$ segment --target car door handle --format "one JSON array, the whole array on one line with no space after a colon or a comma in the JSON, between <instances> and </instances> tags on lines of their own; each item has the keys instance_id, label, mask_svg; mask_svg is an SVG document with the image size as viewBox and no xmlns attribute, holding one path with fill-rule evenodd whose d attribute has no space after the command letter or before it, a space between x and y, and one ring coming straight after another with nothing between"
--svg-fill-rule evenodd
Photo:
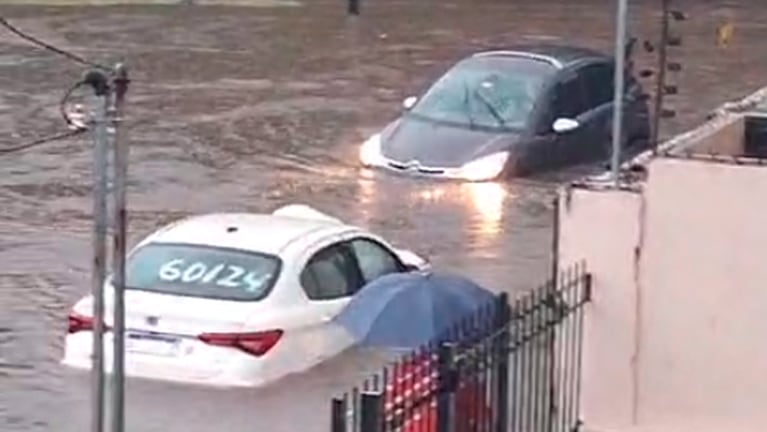
<instances>
[{"instance_id":1,"label":"car door handle","mask_svg":"<svg viewBox=\"0 0 767 432\"><path fill-rule=\"evenodd\" d=\"M334 316L330 314L326 314L321 317L321 321L326 323L332 321Z\"/></svg>"}]
</instances>

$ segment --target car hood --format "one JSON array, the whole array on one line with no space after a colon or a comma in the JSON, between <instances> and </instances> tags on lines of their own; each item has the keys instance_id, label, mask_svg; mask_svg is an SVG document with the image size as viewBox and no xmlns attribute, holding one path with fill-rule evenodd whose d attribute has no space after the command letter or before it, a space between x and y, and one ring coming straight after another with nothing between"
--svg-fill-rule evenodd
<instances>
[{"instance_id":1,"label":"car hood","mask_svg":"<svg viewBox=\"0 0 767 432\"><path fill-rule=\"evenodd\" d=\"M416 160L422 165L428 167L459 167L479 157L509 148L513 144L519 141L520 135L514 132L506 131L501 132L482 129L471 129L408 116L404 116L390 125L381 134L381 148L383 156L394 161L405 162Z\"/></svg>"}]
</instances>

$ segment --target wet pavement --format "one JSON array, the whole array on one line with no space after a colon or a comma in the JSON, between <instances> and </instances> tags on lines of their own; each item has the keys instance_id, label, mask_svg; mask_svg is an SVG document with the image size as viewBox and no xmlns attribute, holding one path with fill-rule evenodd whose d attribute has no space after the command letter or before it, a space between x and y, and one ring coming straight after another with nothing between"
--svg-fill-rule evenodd
<instances>
[{"instance_id":1,"label":"wet pavement","mask_svg":"<svg viewBox=\"0 0 767 432\"><path fill-rule=\"evenodd\" d=\"M142 6L97 8L0 7L15 24L47 40L98 61L113 61L123 54L135 78L129 96L131 156L129 200L131 243L162 224L186 214L219 210L266 211L286 203L305 202L381 233L430 257L437 266L464 272L493 289L519 292L546 278L550 264L551 193L557 182L573 173L497 184L466 185L424 182L357 169L356 150L366 136L397 114L402 99L425 85L458 58L477 48L498 47L517 41L561 38L602 49L611 49L612 1L521 2L499 1L376 0L364 5L363 15L356 20L346 18L341 0L314 0L297 7ZM90 143L86 137L0 157L0 431L84 431L88 425L88 377L58 366L67 309L88 290L90 238ZM128 384L128 431L326 431L329 395L355 382L363 371L380 363L380 358L351 353L308 372L293 376L264 389L228 391L132 380ZM679 2L692 18L678 26L686 43L677 57L685 67L673 105L684 114L664 126L664 136L691 126L722 101L740 97L765 84L767 57L762 41L767 31L767 10L754 2L735 2ZM58 130L57 103L64 89L80 76L83 68L35 48L5 32L0 32L0 145L7 146ZM632 8L635 31L642 37L657 29L657 16L646 2ZM716 26L728 18L737 24L730 47L715 46Z\"/></svg>"}]
</instances>

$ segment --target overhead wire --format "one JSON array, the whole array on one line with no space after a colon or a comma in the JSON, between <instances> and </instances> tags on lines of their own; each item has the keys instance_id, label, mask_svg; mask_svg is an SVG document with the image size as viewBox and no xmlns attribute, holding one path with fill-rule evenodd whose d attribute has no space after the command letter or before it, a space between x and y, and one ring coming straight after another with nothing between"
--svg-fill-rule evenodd
<instances>
[{"instance_id":1,"label":"overhead wire","mask_svg":"<svg viewBox=\"0 0 767 432\"><path fill-rule=\"evenodd\" d=\"M84 79L77 82L66 91L59 104L59 112L66 123L69 130L61 132L21 144L7 147L0 147L0 154L6 154L25 150L55 141L76 136L88 130L87 125L82 121L74 120L66 110L66 106L67 102L73 93L79 88L87 84L91 84L88 80ZM30 35L26 33L10 23L5 17L0 16L0 25L12 33L25 40L45 50L56 54L82 65L91 67L99 70L111 72L113 70L101 64L86 59L80 56L57 47L38 38Z\"/></svg>"},{"instance_id":2,"label":"overhead wire","mask_svg":"<svg viewBox=\"0 0 767 432\"><path fill-rule=\"evenodd\" d=\"M85 81L82 80L77 82L66 91L59 104L59 111L62 117L68 126L69 130L34 140L30 142L8 147L0 147L0 154L5 154L25 150L51 142L75 136L80 134L88 130L87 125L81 121L73 120L66 110L66 106L67 102L75 90L85 85Z\"/></svg>"},{"instance_id":3,"label":"overhead wire","mask_svg":"<svg viewBox=\"0 0 767 432\"><path fill-rule=\"evenodd\" d=\"M86 59L73 53L67 51L28 34L8 22L5 17L0 16L0 24L9 31L23 39L28 41L46 50L67 58L77 63L88 66L107 71L111 71L111 69L103 65Z\"/></svg>"},{"instance_id":4,"label":"overhead wire","mask_svg":"<svg viewBox=\"0 0 767 432\"><path fill-rule=\"evenodd\" d=\"M55 141L75 136L84 132L84 129L76 129L62 132L19 145L0 148L0 154L5 154L22 151L30 148L35 147Z\"/></svg>"},{"instance_id":5,"label":"overhead wire","mask_svg":"<svg viewBox=\"0 0 767 432\"><path fill-rule=\"evenodd\" d=\"M60 114L70 129L87 129L87 126L80 122L74 121L66 110L66 104L69 98L70 98L74 91L87 84L85 80L80 80L73 85L66 91L59 104L59 110Z\"/></svg>"}]
</instances>

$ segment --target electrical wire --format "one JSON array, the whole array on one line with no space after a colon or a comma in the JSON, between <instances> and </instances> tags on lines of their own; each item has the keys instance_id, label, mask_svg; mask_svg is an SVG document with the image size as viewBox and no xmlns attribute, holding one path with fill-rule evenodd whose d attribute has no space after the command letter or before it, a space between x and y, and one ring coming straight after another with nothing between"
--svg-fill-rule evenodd
<instances>
[{"instance_id":1,"label":"electrical wire","mask_svg":"<svg viewBox=\"0 0 767 432\"><path fill-rule=\"evenodd\" d=\"M75 90L89 83L87 80L80 80L73 85L66 91L59 104L59 111L62 117L68 126L69 130L44 137L25 143L3 148L0 146L0 154L7 154L21 151L46 144L55 141L76 136L88 130L84 122L73 120L66 109L67 102ZM4 17L0 16L0 25L19 37L47 51L57 54L77 63L100 70L111 72L111 69L98 63L90 61L73 53L67 51L28 34L13 25Z\"/></svg>"},{"instance_id":2,"label":"electrical wire","mask_svg":"<svg viewBox=\"0 0 767 432\"><path fill-rule=\"evenodd\" d=\"M87 60L84 58L60 48L56 47L33 36L27 34L13 25L9 23L5 17L0 16L0 25L1 25L14 34L46 50L62 56L80 64L89 66L106 71L111 71L111 69L103 65Z\"/></svg>"},{"instance_id":3,"label":"electrical wire","mask_svg":"<svg viewBox=\"0 0 767 432\"><path fill-rule=\"evenodd\" d=\"M66 104L68 100L71 96L74 91L86 84L86 82L81 80L77 82L73 85L66 91L59 104L59 111L62 117L67 124L70 129L84 129L82 130L88 129L83 124L79 124L72 120L70 116L66 110Z\"/></svg>"},{"instance_id":4,"label":"electrical wire","mask_svg":"<svg viewBox=\"0 0 767 432\"><path fill-rule=\"evenodd\" d=\"M74 130L70 130L42 138L26 143L19 145L8 147L0 148L0 154L7 154L24 150L35 147L55 141L75 136L85 132L85 129L76 129Z\"/></svg>"},{"instance_id":5,"label":"electrical wire","mask_svg":"<svg viewBox=\"0 0 767 432\"><path fill-rule=\"evenodd\" d=\"M87 126L82 122L78 122L72 119L66 109L67 102L75 90L87 84L81 80L77 82L66 91L59 104L59 111L62 117L69 127L69 130L21 144L4 148L0 147L0 154L6 154L25 150L45 144L78 135L88 130Z\"/></svg>"}]
</instances>

